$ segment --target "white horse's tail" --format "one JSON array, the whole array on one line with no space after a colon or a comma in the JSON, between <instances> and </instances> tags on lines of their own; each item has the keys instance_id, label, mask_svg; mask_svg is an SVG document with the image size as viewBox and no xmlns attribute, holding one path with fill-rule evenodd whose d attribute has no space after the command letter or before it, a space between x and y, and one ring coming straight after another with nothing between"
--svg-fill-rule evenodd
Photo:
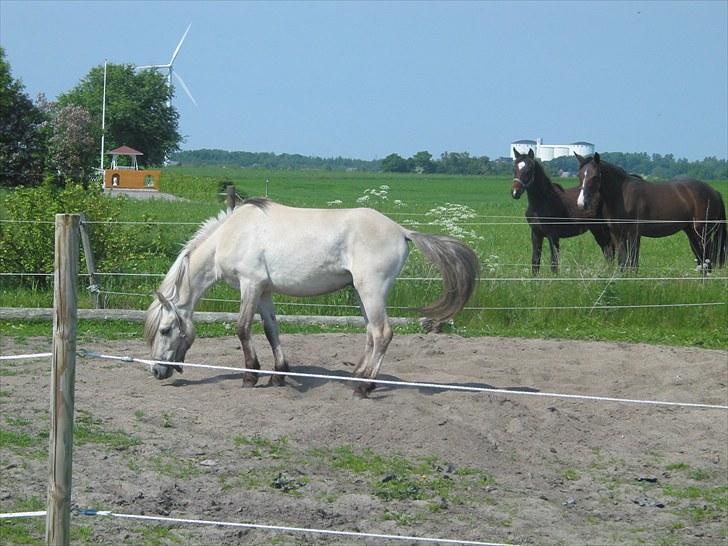
<instances>
[{"instance_id":1,"label":"white horse's tail","mask_svg":"<svg viewBox=\"0 0 728 546\"><path fill-rule=\"evenodd\" d=\"M417 310L435 322L444 322L451 318L463 308L472 294L479 279L480 267L479 259L472 249L458 240L448 236L427 234L409 231L405 234L425 256L432 263L437 266L443 279L443 292L439 299L429 306Z\"/></svg>"}]
</instances>

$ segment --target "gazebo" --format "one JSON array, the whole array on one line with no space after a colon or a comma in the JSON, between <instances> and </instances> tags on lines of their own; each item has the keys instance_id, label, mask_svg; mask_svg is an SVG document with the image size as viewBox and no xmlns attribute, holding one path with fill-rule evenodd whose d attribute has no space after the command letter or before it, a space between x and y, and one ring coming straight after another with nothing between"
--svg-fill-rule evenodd
<instances>
[{"instance_id":1,"label":"gazebo","mask_svg":"<svg viewBox=\"0 0 728 546\"><path fill-rule=\"evenodd\" d=\"M137 157L145 154L128 146L124 145L107 152L112 156L111 165L111 169L104 169L104 182L103 187L104 191L110 191L116 189L150 191L158 191L160 172L159 170L140 170L137 161ZM130 165L125 166L117 164L119 156L130 156Z\"/></svg>"}]
</instances>

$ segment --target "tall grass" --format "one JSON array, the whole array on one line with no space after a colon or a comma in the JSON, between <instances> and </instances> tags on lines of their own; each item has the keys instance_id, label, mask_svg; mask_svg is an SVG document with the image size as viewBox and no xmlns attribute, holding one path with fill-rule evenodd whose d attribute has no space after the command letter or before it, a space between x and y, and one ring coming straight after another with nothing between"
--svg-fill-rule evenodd
<instances>
[{"instance_id":1,"label":"tall grass","mask_svg":"<svg viewBox=\"0 0 728 546\"><path fill-rule=\"evenodd\" d=\"M427 232L456 234L470 244L482 260L482 277L479 288L465 310L455 318L453 330L464 335L504 335L640 341L728 348L728 295L727 269L719 270L705 280L698 275L685 234L657 239L643 238L639 274L624 273L605 262L590 233L561 241L562 270L558 276L550 273L548 248L545 244L540 277L532 278L530 230L523 217L527 199L513 200L510 196L510 179L427 175L402 175L371 173L296 172L213 168L174 168L163 170L160 190L184 199L175 202L125 200L124 219L143 224L119 224L114 229L131 230L154 245L155 252L128 262L120 270L108 271L102 262L96 265L103 273L151 274L147 276L101 276L102 297L107 307L146 308L156 287L179 250L203 220L216 214L224 205L220 191L225 181L233 183L239 193L250 196L268 195L278 202L297 206L328 207L371 206L409 228ZM440 280L407 280L439 277L414 249L388 300L391 316L415 316L407 309L425 305L439 296ZM348 289L332 295L302 299L277 296L278 314L359 314L355 291ZM1 306L51 306L51 295L37 290L12 288L4 278ZM239 294L221 283L209 290L197 310L237 311ZM708 302L724 305L699 307L628 307ZM724 195L728 195L728 181L713 184ZM81 305L92 306L91 295L84 295Z\"/></svg>"}]
</instances>

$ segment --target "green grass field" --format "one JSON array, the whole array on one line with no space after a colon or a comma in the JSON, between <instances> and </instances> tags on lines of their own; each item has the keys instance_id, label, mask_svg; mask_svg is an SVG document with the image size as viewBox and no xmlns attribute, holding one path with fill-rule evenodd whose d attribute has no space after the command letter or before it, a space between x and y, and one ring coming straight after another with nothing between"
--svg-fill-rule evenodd
<instances>
[{"instance_id":1,"label":"green grass field","mask_svg":"<svg viewBox=\"0 0 728 546\"><path fill-rule=\"evenodd\" d=\"M124 200L123 221L138 223L95 226L91 229L109 228L128 239L138 239L135 247L128 249L128 259L111 266L103 261L97 262L104 306L143 309L183 243L195 232L199 223L223 209L222 182L232 182L239 193L249 196L267 195L284 204L314 207L339 207L372 206L413 230L453 234L467 241L481 258L482 276L479 289L451 328L461 335L495 335L636 341L721 348L728 348L728 270L722 268L706 279L698 274L684 233L661 239L642 239L639 274L623 273L606 263L590 233L561 241L562 268L559 276L550 273L548 248L545 244L540 277L530 276L530 229L524 219L527 198L517 201L510 198L510 179L432 175L404 175L313 171L297 172L212 168L199 169L171 167L163 171L160 190L184 198L181 202ZM439 276L414 250L389 298L390 316L417 316L406 309L427 304L439 296L440 282L428 279ZM304 299L278 296L278 314L359 314L356 296L351 289L324 297ZM19 286L15 279L4 277L0 306L52 306L52 296L41 280ZM236 311L238 294L227 286L217 285L204 298L197 310ZM81 282L81 306L94 306ZM728 181L713 184L724 196L728 194ZM225 332L224 328L208 327L201 329L211 335ZM1 331L11 333L7 322L0 327ZM576 180L565 180L564 186L574 185Z\"/></svg>"}]
</instances>

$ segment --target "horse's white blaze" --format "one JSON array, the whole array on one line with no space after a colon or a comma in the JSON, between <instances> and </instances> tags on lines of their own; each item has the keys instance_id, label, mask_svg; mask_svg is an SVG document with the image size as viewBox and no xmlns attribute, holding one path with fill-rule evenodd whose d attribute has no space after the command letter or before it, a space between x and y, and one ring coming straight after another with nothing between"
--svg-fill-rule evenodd
<instances>
[{"instance_id":1,"label":"horse's white blaze","mask_svg":"<svg viewBox=\"0 0 728 546\"><path fill-rule=\"evenodd\" d=\"M581 187L583 188L588 175L588 166L584 171L584 175L581 182Z\"/></svg>"},{"instance_id":2,"label":"horse's white blaze","mask_svg":"<svg viewBox=\"0 0 728 546\"><path fill-rule=\"evenodd\" d=\"M582 208L584 208L584 192L583 187L582 187L577 200L577 205Z\"/></svg>"},{"instance_id":3,"label":"horse's white blaze","mask_svg":"<svg viewBox=\"0 0 728 546\"><path fill-rule=\"evenodd\" d=\"M526 162L522 161L518 163L517 166L519 170L519 171L523 169L525 167L525 163Z\"/></svg>"}]
</instances>

